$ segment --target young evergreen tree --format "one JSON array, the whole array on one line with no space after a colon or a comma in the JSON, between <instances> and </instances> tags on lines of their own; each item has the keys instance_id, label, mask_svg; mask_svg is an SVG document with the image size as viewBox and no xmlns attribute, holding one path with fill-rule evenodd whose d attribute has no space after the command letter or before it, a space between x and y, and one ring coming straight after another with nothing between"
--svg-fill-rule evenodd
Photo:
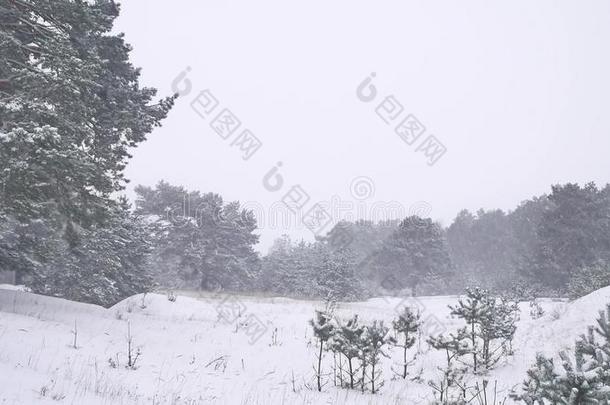
<instances>
[{"instance_id":1,"label":"young evergreen tree","mask_svg":"<svg viewBox=\"0 0 610 405\"><path fill-rule=\"evenodd\" d=\"M318 392L322 390L322 359L324 346L332 336L335 330L335 325L330 314L325 311L316 311L315 316L310 322L313 329L314 335L318 340L317 366L314 367L316 374Z\"/></svg>"},{"instance_id":2,"label":"young evergreen tree","mask_svg":"<svg viewBox=\"0 0 610 405\"><path fill-rule=\"evenodd\" d=\"M528 375L520 394L514 394L513 398L532 405L559 404L587 405L594 404L607 404L610 400L610 304L606 310L600 312L596 327L591 326L576 342L573 357L564 351L559 353L561 360L561 370L557 370L553 360L539 354L535 365L528 371Z\"/></svg>"},{"instance_id":3,"label":"young evergreen tree","mask_svg":"<svg viewBox=\"0 0 610 405\"><path fill-rule=\"evenodd\" d=\"M505 298L492 296L488 291L477 287L473 289L467 289L465 298L459 300L457 306L449 306L452 315L464 320L467 325L469 349L472 355L474 373L480 371L481 364L487 370L491 369L503 356L511 351L512 343L516 327L517 316L519 309L516 303Z\"/></svg>"},{"instance_id":4,"label":"young evergreen tree","mask_svg":"<svg viewBox=\"0 0 610 405\"><path fill-rule=\"evenodd\" d=\"M441 374L440 381L429 380L428 384L435 392L440 404L450 403L450 399L460 398L464 397L460 391L457 395L453 392L459 388L465 372L465 369L456 366L456 362L463 356L471 352L467 341L469 334L469 330L465 327L460 329L454 334L432 336L428 338L428 344L435 349L444 352L445 356L446 366L438 368Z\"/></svg>"},{"instance_id":5,"label":"young evergreen tree","mask_svg":"<svg viewBox=\"0 0 610 405\"><path fill-rule=\"evenodd\" d=\"M397 338L397 345L403 349L402 379L406 379L408 366L407 355L408 350L415 344L417 332L419 331L421 325L420 314L412 311L410 307L405 307L396 320L393 321L392 325L397 335L402 335L402 341L400 337Z\"/></svg>"},{"instance_id":6,"label":"young evergreen tree","mask_svg":"<svg viewBox=\"0 0 610 405\"><path fill-rule=\"evenodd\" d=\"M362 344L362 336L364 332L364 327L358 323L358 315L356 315L344 323L340 323L331 337L329 344L332 351L339 353L345 357L347 365L347 370L345 370L347 377L342 379L347 382L349 388L353 390L357 383L359 370L358 362L362 357L361 342Z\"/></svg>"},{"instance_id":7,"label":"young evergreen tree","mask_svg":"<svg viewBox=\"0 0 610 405\"><path fill-rule=\"evenodd\" d=\"M452 315L462 319L466 322L467 326L469 343L470 343L470 351L472 355L474 372L477 372L479 356L479 344L478 337L479 333L478 328L482 318L486 314L487 308L488 292L477 287L473 289L467 288L465 298L459 300L457 306L449 306Z\"/></svg>"},{"instance_id":8,"label":"young evergreen tree","mask_svg":"<svg viewBox=\"0 0 610 405\"><path fill-rule=\"evenodd\" d=\"M361 366L363 371L362 383L363 390L367 383L366 379L367 377L366 369L370 366L370 372L368 375L372 394L377 393L380 388L384 386L380 365L382 357L389 357L386 351L387 344L393 341L389 334L390 328L384 325L383 321L378 321L374 320L372 324L368 325L364 328L364 332L361 336L361 348L363 361Z\"/></svg>"}]
</instances>

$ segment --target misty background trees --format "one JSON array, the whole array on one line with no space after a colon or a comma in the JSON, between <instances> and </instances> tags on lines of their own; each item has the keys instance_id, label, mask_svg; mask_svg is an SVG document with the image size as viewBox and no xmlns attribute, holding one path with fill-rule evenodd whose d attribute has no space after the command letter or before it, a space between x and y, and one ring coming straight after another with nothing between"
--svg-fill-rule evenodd
<instances>
[{"instance_id":1,"label":"misty background trees","mask_svg":"<svg viewBox=\"0 0 610 405\"><path fill-rule=\"evenodd\" d=\"M140 186L136 187L137 199L137 214L146 217L155 230L154 234L151 238L154 247L151 259L151 272L155 274L159 282L168 287L202 288L203 289L223 287L235 290L243 290L254 285L259 269L259 258L253 248L258 241L258 235L253 234L257 227L256 220L251 212L241 209L238 202L225 203L219 194L209 193L202 194L197 191L188 191L184 188L161 182L154 188Z\"/></svg>"}]
</instances>

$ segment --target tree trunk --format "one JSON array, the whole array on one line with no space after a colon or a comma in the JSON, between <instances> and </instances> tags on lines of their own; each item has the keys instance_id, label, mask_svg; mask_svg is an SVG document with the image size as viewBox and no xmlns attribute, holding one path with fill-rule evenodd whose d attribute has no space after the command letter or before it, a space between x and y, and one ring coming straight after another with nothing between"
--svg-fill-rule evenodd
<instances>
[{"instance_id":1,"label":"tree trunk","mask_svg":"<svg viewBox=\"0 0 610 405\"><path fill-rule=\"evenodd\" d=\"M408 332L405 332L405 340L403 356L403 379L406 379L407 375L407 356L408 336Z\"/></svg>"},{"instance_id":2,"label":"tree trunk","mask_svg":"<svg viewBox=\"0 0 610 405\"><path fill-rule=\"evenodd\" d=\"M477 362L476 343L475 324L474 320L472 321L471 322L471 338L473 347L472 348L473 352L474 372L478 371L477 370Z\"/></svg>"},{"instance_id":3,"label":"tree trunk","mask_svg":"<svg viewBox=\"0 0 610 405\"><path fill-rule=\"evenodd\" d=\"M363 393L365 390L366 372L366 361L363 357L362 362L362 376L361 387Z\"/></svg>"},{"instance_id":4,"label":"tree trunk","mask_svg":"<svg viewBox=\"0 0 610 405\"><path fill-rule=\"evenodd\" d=\"M339 380L340 386L342 389L344 384L343 379L343 369L342 356L340 352L339 355Z\"/></svg>"},{"instance_id":5,"label":"tree trunk","mask_svg":"<svg viewBox=\"0 0 610 405\"><path fill-rule=\"evenodd\" d=\"M349 373L350 379L350 388L353 389L354 387L354 375L352 362L352 358L348 358Z\"/></svg>"},{"instance_id":6,"label":"tree trunk","mask_svg":"<svg viewBox=\"0 0 610 405\"><path fill-rule=\"evenodd\" d=\"M320 338L320 347L318 359L317 379L317 381L318 391L321 392L321 387L322 389L321 382L321 363L323 348L323 342Z\"/></svg>"},{"instance_id":7,"label":"tree trunk","mask_svg":"<svg viewBox=\"0 0 610 405\"><path fill-rule=\"evenodd\" d=\"M333 380L334 386L337 386L337 365L336 356L336 352L333 352Z\"/></svg>"}]
</instances>

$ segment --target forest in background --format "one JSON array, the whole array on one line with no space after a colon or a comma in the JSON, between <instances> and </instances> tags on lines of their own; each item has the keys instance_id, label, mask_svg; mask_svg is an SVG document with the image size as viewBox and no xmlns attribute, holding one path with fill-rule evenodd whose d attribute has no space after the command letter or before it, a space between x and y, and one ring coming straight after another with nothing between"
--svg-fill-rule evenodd
<instances>
[{"instance_id":1,"label":"forest in background","mask_svg":"<svg viewBox=\"0 0 610 405\"><path fill-rule=\"evenodd\" d=\"M609 284L610 228L610 186L566 184L553 186L549 194L527 200L510 212L496 211L461 212L447 229L427 218L412 217L379 223L363 221L338 223L327 235L311 243L282 238L262 257L253 250L258 240L255 214L242 208L239 202L225 202L219 194L189 190L162 182L154 187L137 186L138 199L134 208L122 195L128 182L123 173L133 151L168 115L177 96L158 97L155 89L140 85L140 70L129 61L131 48L122 35L111 32L120 7L112 1L11 1L0 7L0 216L0 271L16 271L18 283L27 285L34 292L108 306L128 296L161 288L222 289L228 291L257 292L294 297L355 300L378 294L450 294L474 285L505 293L575 296ZM196 210L181 215L174 214L186 195Z\"/></svg>"},{"instance_id":2,"label":"forest in background","mask_svg":"<svg viewBox=\"0 0 610 405\"><path fill-rule=\"evenodd\" d=\"M202 194L161 182L155 188L138 187L137 213L150 219L162 229L153 249L152 267L157 281L166 288L208 288L220 287L235 291L255 291L292 297L354 300L384 293L426 295L461 293L466 287L476 285L496 292L525 296L577 296L610 284L608 261L610 257L610 186L599 189L595 184L569 184L553 186L550 193L524 201L512 211L493 210L461 211L446 229L428 218L408 217L401 220L374 223L370 221L340 222L324 236L314 242L294 241L287 236L277 239L266 255L259 257L253 248L256 241L256 221L252 212L240 209L238 202L226 203L215 193ZM186 195L194 208L185 218L166 214Z\"/></svg>"}]
</instances>

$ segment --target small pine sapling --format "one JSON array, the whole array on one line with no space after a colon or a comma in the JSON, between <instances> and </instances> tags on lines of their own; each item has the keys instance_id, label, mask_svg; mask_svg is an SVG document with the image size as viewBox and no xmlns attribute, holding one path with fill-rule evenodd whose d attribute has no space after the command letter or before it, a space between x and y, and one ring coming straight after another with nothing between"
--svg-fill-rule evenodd
<instances>
[{"instance_id":1,"label":"small pine sapling","mask_svg":"<svg viewBox=\"0 0 610 405\"><path fill-rule=\"evenodd\" d=\"M504 405L507 399L506 397L502 399L498 398L498 390L497 381L498 380L494 381L493 390L489 387L489 380L483 380L482 383L476 382L474 386L469 391L471 398L465 401L467 404L471 403L475 403L479 405Z\"/></svg>"},{"instance_id":2,"label":"small pine sapling","mask_svg":"<svg viewBox=\"0 0 610 405\"><path fill-rule=\"evenodd\" d=\"M128 357L127 368L134 370L136 369L136 364L141 354L141 348L134 349L133 341L133 337L131 333L131 328L129 320L127 323L128 332L127 335L127 340L128 348L127 353Z\"/></svg>"},{"instance_id":3,"label":"small pine sapling","mask_svg":"<svg viewBox=\"0 0 610 405\"><path fill-rule=\"evenodd\" d=\"M439 396L440 403L446 403L451 396L453 388L457 386L460 390L459 398L464 398L465 394L461 383L465 370L454 366L455 362L470 352L467 341L469 337L469 332L466 327L457 331L456 334L449 334L448 336L440 335L437 337L432 336L428 338L428 344L433 348L445 352L446 367L438 367L441 372L441 377L440 381L435 381L429 380L428 385L435 391L435 395Z\"/></svg>"},{"instance_id":4,"label":"small pine sapling","mask_svg":"<svg viewBox=\"0 0 610 405\"><path fill-rule=\"evenodd\" d=\"M465 299L459 299L457 306L449 306L452 316L456 316L465 320L468 326L468 334L471 344L471 351L473 359L473 367L475 372L477 372L478 362L478 333L477 329L481 318L485 310L485 304L488 299L488 292L485 290L478 287L473 289L469 288L466 289L466 295Z\"/></svg>"},{"instance_id":5,"label":"small pine sapling","mask_svg":"<svg viewBox=\"0 0 610 405\"><path fill-rule=\"evenodd\" d=\"M169 290L167 293L167 298L169 302L176 302L176 296L174 292L175 291Z\"/></svg>"},{"instance_id":6,"label":"small pine sapling","mask_svg":"<svg viewBox=\"0 0 610 405\"><path fill-rule=\"evenodd\" d=\"M76 349L78 348L77 343L77 337L78 335L77 322L75 318L74 324L74 328L72 332L73 336L73 342L72 346L75 350Z\"/></svg>"},{"instance_id":7,"label":"small pine sapling","mask_svg":"<svg viewBox=\"0 0 610 405\"><path fill-rule=\"evenodd\" d=\"M346 360L346 368L345 373L347 374L345 378L341 377L341 379L350 389L354 389L357 382L357 375L359 371L356 361L361 359L360 343L362 334L365 329L358 323L358 315L353 315L355 316L344 323L340 323L334 332L329 343L330 349L344 356Z\"/></svg>"},{"instance_id":8,"label":"small pine sapling","mask_svg":"<svg viewBox=\"0 0 610 405\"><path fill-rule=\"evenodd\" d=\"M141 309L145 309L147 308L146 301L146 297L148 293L146 292L144 292L141 299L140 306Z\"/></svg>"},{"instance_id":9,"label":"small pine sapling","mask_svg":"<svg viewBox=\"0 0 610 405\"><path fill-rule=\"evenodd\" d=\"M512 342L516 330L519 308L517 303L506 298L498 298L490 295L488 291L478 288L473 289L467 289L465 299L460 299L457 306L449 306L452 315L463 319L467 325L467 336L473 361L473 372L479 372L481 364L487 370L491 369L503 356L512 352Z\"/></svg>"},{"instance_id":10,"label":"small pine sapling","mask_svg":"<svg viewBox=\"0 0 610 405\"><path fill-rule=\"evenodd\" d=\"M115 369L118 368L119 364L119 357L117 353L116 358L117 359L114 359L111 357L108 358L108 362L110 367Z\"/></svg>"},{"instance_id":11,"label":"small pine sapling","mask_svg":"<svg viewBox=\"0 0 610 405\"><path fill-rule=\"evenodd\" d=\"M275 346L281 346L282 344L279 339L279 334L278 329L279 328L275 327L274 328L271 335L271 342L269 345L270 347Z\"/></svg>"},{"instance_id":12,"label":"small pine sapling","mask_svg":"<svg viewBox=\"0 0 610 405\"><path fill-rule=\"evenodd\" d=\"M554 404L560 402L554 389L553 385L559 376L555 371L554 361L538 353L536 357L536 362L527 372L527 377L522 386L521 394L513 392L511 396L514 400L523 402L529 405L539 404L542 405L549 403Z\"/></svg>"},{"instance_id":13,"label":"small pine sapling","mask_svg":"<svg viewBox=\"0 0 610 405\"><path fill-rule=\"evenodd\" d=\"M518 319L519 308L517 303L505 298L496 299L495 297L488 297L485 301L484 311L479 322L479 335L482 341L481 349L479 354L486 369L489 370L501 359L502 355L512 354L512 342L516 329L516 322Z\"/></svg>"},{"instance_id":14,"label":"small pine sapling","mask_svg":"<svg viewBox=\"0 0 610 405\"><path fill-rule=\"evenodd\" d=\"M573 357L564 351L559 353L562 371L557 372L553 360L538 354L536 364L527 372L527 378L523 384L521 393L510 395L514 399L519 400L531 405L536 404L605 404L610 403L610 304L605 311L601 311L595 327L591 326L576 342Z\"/></svg>"},{"instance_id":15,"label":"small pine sapling","mask_svg":"<svg viewBox=\"0 0 610 405\"><path fill-rule=\"evenodd\" d=\"M542 307L538 301L538 300L534 299L533 300L529 302L530 312L530 317L535 320L541 318L545 313L544 309Z\"/></svg>"},{"instance_id":16,"label":"small pine sapling","mask_svg":"<svg viewBox=\"0 0 610 405\"><path fill-rule=\"evenodd\" d=\"M420 313L414 313L409 307L405 307L396 320L393 321L392 326L397 335L397 346L403 348L403 360L401 378L406 379L408 374L407 370L409 363L407 360L407 351L416 343L416 335L421 325L420 317Z\"/></svg>"},{"instance_id":17,"label":"small pine sapling","mask_svg":"<svg viewBox=\"0 0 610 405\"><path fill-rule=\"evenodd\" d=\"M369 346L364 332L360 337L358 344L358 349L360 364L361 376L359 381L362 393L364 393L366 389L366 383L367 385L366 376L367 369L368 353Z\"/></svg>"},{"instance_id":18,"label":"small pine sapling","mask_svg":"<svg viewBox=\"0 0 610 405\"><path fill-rule=\"evenodd\" d=\"M310 322L313 329L314 336L318 339L319 350L317 356L317 366L314 366L314 370L316 375L317 385L318 392L322 390L322 360L324 345L331 337L335 328L330 315L324 311L316 311L315 316Z\"/></svg>"},{"instance_id":19,"label":"small pine sapling","mask_svg":"<svg viewBox=\"0 0 610 405\"><path fill-rule=\"evenodd\" d=\"M363 379L362 384L365 385L366 369L367 365L370 366L370 374L369 378L371 391L374 395L384 385L380 365L382 357L389 357L385 350L385 346L394 340L389 335L390 328L384 325L383 321L374 321L372 325L367 326L362 336L363 356L365 360L362 365L363 371Z\"/></svg>"}]
</instances>

